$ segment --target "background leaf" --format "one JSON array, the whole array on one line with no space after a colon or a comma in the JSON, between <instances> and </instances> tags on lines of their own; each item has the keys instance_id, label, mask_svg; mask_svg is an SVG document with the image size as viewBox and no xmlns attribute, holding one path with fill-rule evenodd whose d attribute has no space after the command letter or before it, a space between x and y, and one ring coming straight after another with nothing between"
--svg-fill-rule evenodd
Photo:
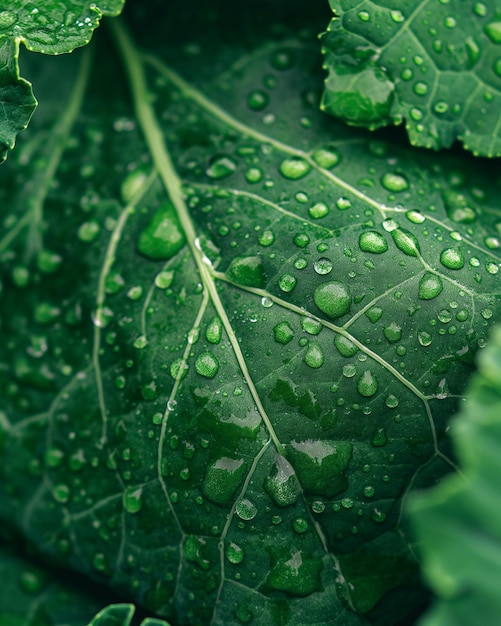
<instances>
[{"instance_id":1,"label":"background leaf","mask_svg":"<svg viewBox=\"0 0 501 626\"><path fill-rule=\"evenodd\" d=\"M499 508L499 450L501 439L501 329L497 328L488 347L478 357L478 371L470 384L468 397L459 415L452 424L452 434L464 475L451 477L432 490L416 496L409 501L409 512L419 543L419 549L422 555L424 576L439 598L432 609L420 623L424 626L468 626L478 623L479 613L485 623L496 623L501 610L497 583L501 569L501 537L499 531L501 520Z\"/></svg>"},{"instance_id":2,"label":"background leaf","mask_svg":"<svg viewBox=\"0 0 501 626\"><path fill-rule=\"evenodd\" d=\"M414 145L437 149L451 146L458 138L473 154L491 157L501 155L501 13L496 3L455 0L446 3L409 0L395 4L393 8L384 2L329 0L334 16L323 39L326 67L329 71L321 108L349 123L374 129L388 124L399 124L404 121L410 141Z\"/></svg>"},{"instance_id":3,"label":"background leaf","mask_svg":"<svg viewBox=\"0 0 501 626\"><path fill-rule=\"evenodd\" d=\"M401 512L411 490L429 484L453 467L444 430L472 369L473 356L499 314L499 184L486 163L446 156L438 159L404 148L387 137L347 128L317 111L322 81L316 34L324 16L305 30L303 4L287 3L288 23L283 23L284 5L261 5L270 17L265 26L255 5L228 12L226 4L197 4L188 14L181 3L171 2L162 19L138 6L128 16L146 56L119 33L136 107L112 43L105 39L94 55L75 53L61 66L49 58L34 58L31 70L43 78L45 102L23 145L2 173L1 204L8 208L0 248L2 292L0 385L6 390L1 422L0 512L46 553L176 624L394 625L406 619L424 603L417 564Z\"/></svg>"},{"instance_id":4,"label":"background leaf","mask_svg":"<svg viewBox=\"0 0 501 626\"><path fill-rule=\"evenodd\" d=\"M19 0L14 0L8 3L8 9L0 11L0 101L2 105L0 112L0 162L6 158L8 150L13 149L17 134L26 128L37 105L30 84L19 75L19 46L22 42L29 50L46 54L58 54L70 52L76 48L89 42L93 31L98 25L102 15L119 15L125 0L104 0L100 2L39 0L29 3Z\"/></svg>"}]
</instances>

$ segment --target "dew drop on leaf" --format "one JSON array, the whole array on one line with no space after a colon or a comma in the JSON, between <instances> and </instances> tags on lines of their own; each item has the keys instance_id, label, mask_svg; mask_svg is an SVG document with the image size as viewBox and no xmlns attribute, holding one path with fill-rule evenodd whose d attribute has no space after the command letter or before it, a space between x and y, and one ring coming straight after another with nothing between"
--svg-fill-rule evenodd
<instances>
[{"instance_id":1,"label":"dew drop on leaf","mask_svg":"<svg viewBox=\"0 0 501 626\"><path fill-rule=\"evenodd\" d=\"M334 344L341 356L348 358L354 356L358 351L357 347L352 341L340 334L336 334L334 340Z\"/></svg>"},{"instance_id":2,"label":"dew drop on leaf","mask_svg":"<svg viewBox=\"0 0 501 626\"><path fill-rule=\"evenodd\" d=\"M198 374L206 378L212 379L216 376L219 369L219 363L216 357L210 352L202 352L197 358L195 364L195 368Z\"/></svg>"},{"instance_id":3,"label":"dew drop on leaf","mask_svg":"<svg viewBox=\"0 0 501 626\"><path fill-rule=\"evenodd\" d=\"M167 260L173 257L185 244L185 236L180 223L174 205L169 201L159 207L155 213L151 218L145 229L141 233L138 240L137 247L139 253L148 258L154 260Z\"/></svg>"},{"instance_id":4,"label":"dew drop on leaf","mask_svg":"<svg viewBox=\"0 0 501 626\"><path fill-rule=\"evenodd\" d=\"M289 343L294 337L294 331L289 323L284 321L277 324L273 329L274 337L275 341L280 344L285 345Z\"/></svg>"},{"instance_id":5,"label":"dew drop on leaf","mask_svg":"<svg viewBox=\"0 0 501 626\"><path fill-rule=\"evenodd\" d=\"M440 261L444 267L453 270L458 270L463 268L465 264L465 260L462 251L458 248L448 248L441 251L440 256Z\"/></svg>"},{"instance_id":6,"label":"dew drop on leaf","mask_svg":"<svg viewBox=\"0 0 501 626\"><path fill-rule=\"evenodd\" d=\"M218 316L214 316L210 321L207 327L206 332L206 338L209 343L216 344L220 343L222 336L222 324L221 320Z\"/></svg>"},{"instance_id":7,"label":"dew drop on leaf","mask_svg":"<svg viewBox=\"0 0 501 626\"><path fill-rule=\"evenodd\" d=\"M359 241L359 245L360 249L364 252L369 252L375 254L380 254L388 250L388 245L385 239L381 234L376 231L366 231L360 234Z\"/></svg>"},{"instance_id":8,"label":"dew drop on leaf","mask_svg":"<svg viewBox=\"0 0 501 626\"><path fill-rule=\"evenodd\" d=\"M395 343L401 340L402 334L402 327L395 322L391 322L388 326L384 327L383 332L385 337L389 343Z\"/></svg>"},{"instance_id":9,"label":"dew drop on leaf","mask_svg":"<svg viewBox=\"0 0 501 626\"><path fill-rule=\"evenodd\" d=\"M245 472L245 464L243 459L236 459L228 457L222 457L211 463L207 468L206 473L201 488L202 492L210 501L223 506L230 503L244 476Z\"/></svg>"},{"instance_id":10,"label":"dew drop on leaf","mask_svg":"<svg viewBox=\"0 0 501 626\"><path fill-rule=\"evenodd\" d=\"M283 456L277 454L272 470L265 480L264 487L277 506L284 507L289 506L295 503L299 496L299 487L296 475L292 466Z\"/></svg>"},{"instance_id":11,"label":"dew drop on leaf","mask_svg":"<svg viewBox=\"0 0 501 626\"><path fill-rule=\"evenodd\" d=\"M405 254L409 256L416 257L420 254L420 246L418 241L416 237L410 232L404 229L397 228L391 231L391 235L397 247Z\"/></svg>"},{"instance_id":12,"label":"dew drop on leaf","mask_svg":"<svg viewBox=\"0 0 501 626\"><path fill-rule=\"evenodd\" d=\"M344 315L349 312L351 308L352 298L351 293L348 286L338 281L329 281L318 286L314 292L314 301L319 310L331 318L335 319Z\"/></svg>"},{"instance_id":13,"label":"dew drop on leaf","mask_svg":"<svg viewBox=\"0 0 501 626\"><path fill-rule=\"evenodd\" d=\"M381 181L382 186L389 191L397 193L408 189L409 185L407 178L404 175L388 172L382 176Z\"/></svg>"},{"instance_id":14,"label":"dew drop on leaf","mask_svg":"<svg viewBox=\"0 0 501 626\"><path fill-rule=\"evenodd\" d=\"M143 499L142 495L143 487L136 487L130 486L125 489L123 496L123 504L124 508L128 513L133 514L138 513L142 509L143 503Z\"/></svg>"},{"instance_id":15,"label":"dew drop on leaf","mask_svg":"<svg viewBox=\"0 0 501 626\"><path fill-rule=\"evenodd\" d=\"M249 521L255 518L258 511L256 506L253 502L246 498L243 498L238 501L236 505L235 511L239 518L245 521Z\"/></svg>"},{"instance_id":16,"label":"dew drop on leaf","mask_svg":"<svg viewBox=\"0 0 501 626\"><path fill-rule=\"evenodd\" d=\"M291 274L285 274L280 277L279 282L279 287L283 292L288 293L292 291L296 285L297 279Z\"/></svg>"},{"instance_id":17,"label":"dew drop on leaf","mask_svg":"<svg viewBox=\"0 0 501 626\"><path fill-rule=\"evenodd\" d=\"M357 383L357 389L358 393L364 397L371 397L375 395L378 389L378 385L377 380L374 374L369 370L365 370L362 375L359 379Z\"/></svg>"},{"instance_id":18,"label":"dew drop on leaf","mask_svg":"<svg viewBox=\"0 0 501 626\"><path fill-rule=\"evenodd\" d=\"M304 357L304 362L310 367L314 369L318 369L323 365L325 358L323 351L320 345L317 341L312 341L308 346L306 353Z\"/></svg>"},{"instance_id":19,"label":"dew drop on leaf","mask_svg":"<svg viewBox=\"0 0 501 626\"><path fill-rule=\"evenodd\" d=\"M418 294L419 299L426 300L430 300L438 296L442 292L443 288L443 283L441 277L433 273L429 272L425 272L421 279L419 283Z\"/></svg>"},{"instance_id":20,"label":"dew drop on leaf","mask_svg":"<svg viewBox=\"0 0 501 626\"><path fill-rule=\"evenodd\" d=\"M326 217L329 213L329 209L328 205L323 202L317 202L308 209L309 216L313 219L320 219Z\"/></svg>"},{"instance_id":21,"label":"dew drop on leaf","mask_svg":"<svg viewBox=\"0 0 501 626\"><path fill-rule=\"evenodd\" d=\"M269 103L269 96L265 91L261 90L256 90L251 92L248 96L247 100L247 104L250 109L254 111L261 111L267 107Z\"/></svg>"},{"instance_id":22,"label":"dew drop on leaf","mask_svg":"<svg viewBox=\"0 0 501 626\"><path fill-rule=\"evenodd\" d=\"M279 168L280 173L286 178L292 180L296 180L301 179L307 175L311 171L311 166L308 162L303 159L295 157L291 157L282 161Z\"/></svg>"},{"instance_id":23,"label":"dew drop on leaf","mask_svg":"<svg viewBox=\"0 0 501 626\"><path fill-rule=\"evenodd\" d=\"M251 256L236 256L231 262L226 272L227 277L231 280L240 285L258 288L262 288L266 285L266 281L263 263L261 256L257 255Z\"/></svg>"},{"instance_id":24,"label":"dew drop on leaf","mask_svg":"<svg viewBox=\"0 0 501 626\"><path fill-rule=\"evenodd\" d=\"M234 542L230 542L227 546L225 551L226 557L229 562L233 564L240 564L244 559L245 554L243 548L242 548Z\"/></svg>"},{"instance_id":25,"label":"dew drop on leaf","mask_svg":"<svg viewBox=\"0 0 501 626\"><path fill-rule=\"evenodd\" d=\"M236 171L237 167L236 161L225 155L220 155L213 158L210 163L208 168L205 170L208 177L214 180L221 180L228 177Z\"/></svg>"},{"instance_id":26,"label":"dew drop on leaf","mask_svg":"<svg viewBox=\"0 0 501 626\"><path fill-rule=\"evenodd\" d=\"M321 167L325 169L329 169L334 167L338 165L341 160L341 156L339 152L336 148L331 148L323 147L319 148L313 152L312 157L317 164Z\"/></svg>"}]
</instances>

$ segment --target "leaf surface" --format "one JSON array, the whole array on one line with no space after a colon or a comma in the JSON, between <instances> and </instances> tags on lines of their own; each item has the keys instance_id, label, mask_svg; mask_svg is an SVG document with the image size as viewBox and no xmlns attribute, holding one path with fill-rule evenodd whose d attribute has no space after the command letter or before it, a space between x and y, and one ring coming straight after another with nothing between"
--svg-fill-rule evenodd
<instances>
[{"instance_id":1,"label":"leaf surface","mask_svg":"<svg viewBox=\"0 0 501 626\"><path fill-rule=\"evenodd\" d=\"M13 0L8 3L8 8L0 11L0 107L0 162L6 159L8 151L14 147L17 134L26 128L37 105L30 83L19 76L19 48L21 42L31 51L47 54L58 54L70 52L77 47L87 44L90 40L93 30L97 27L102 16L119 15L125 0L104 0L100 2L39 0L28 2L21 0Z\"/></svg>"},{"instance_id":2,"label":"leaf surface","mask_svg":"<svg viewBox=\"0 0 501 626\"><path fill-rule=\"evenodd\" d=\"M468 626L478 623L479 613L485 623L497 623L501 609L497 583L501 569L501 512L499 508L499 450L501 443L501 332L497 327L490 346L480 354L478 361L479 367L469 387L469 397L452 426L452 433L463 475L450 477L434 489L409 500L409 512L414 526L423 560L425 577L439 599L420 623L424 626Z\"/></svg>"},{"instance_id":3,"label":"leaf surface","mask_svg":"<svg viewBox=\"0 0 501 626\"><path fill-rule=\"evenodd\" d=\"M498 183L482 166L448 157L435 160L338 124L316 110L321 79L312 70L319 65L312 32L306 40L266 39L257 17L247 53L237 58L216 28L197 27L210 38L197 54L190 38L181 43L172 5L172 49L162 26L158 54L142 56L122 29L117 27L118 47L129 78L134 109L113 56L92 66L89 55L72 55L61 91L2 174L2 206L10 206L0 247L2 295L0 384L6 391L1 423L0 511L44 551L176 624L330 625L394 624L421 602L417 568L400 515L408 493L452 468L444 431L471 370L471 358L500 314ZM49 78L51 59L38 59ZM147 41L156 42L153 23Z\"/></svg>"},{"instance_id":4,"label":"leaf surface","mask_svg":"<svg viewBox=\"0 0 501 626\"><path fill-rule=\"evenodd\" d=\"M323 39L326 67L329 71L322 103L323 109L351 124L373 129L390 124L405 123L410 142L414 145L437 149L450 146L457 140L475 154L489 157L501 155L501 13L495 3L454 0L445 3L416 0L406 0L394 6L390 3L347 0L329 0L334 16Z\"/></svg>"}]
</instances>

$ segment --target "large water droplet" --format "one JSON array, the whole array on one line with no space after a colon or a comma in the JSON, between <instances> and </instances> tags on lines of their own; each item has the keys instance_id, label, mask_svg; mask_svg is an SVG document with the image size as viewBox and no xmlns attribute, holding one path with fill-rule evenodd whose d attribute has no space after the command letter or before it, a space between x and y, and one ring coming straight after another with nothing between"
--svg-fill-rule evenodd
<instances>
[{"instance_id":1,"label":"large water droplet","mask_svg":"<svg viewBox=\"0 0 501 626\"><path fill-rule=\"evenodd\" d=\"M263 288L266 284L266 280L262 258L258 255L252 256L236 256L231 262L226 272L228 278L238 284L250 287Z\"/></svg>"},{"instance_id":2,"label":"large water droplet","mask_svg":"<svg viewBox=\"0 0 501 626\"><path fill-rule=\"evenodd\" d=\"M204 352L197 357L195 364L195 368L198 374L207 378L214 378L219 370L219 363L215 356L210 352Z\"/></svg>"},{"instance_id":3,"label":"large water droplet","mask_svg":"<svg viewBox=\"0 0 501 626\"><path fill-rule=\"evenodd\" d=\"M359 241L359 245L360 249L364 252L369 252L375 254L380 254L388 250L388 245L385 239L381 234L376 231L366 231L360 234Z\"/></svg>"},{"instance_id":4,"label":"large water droplet","mask_svg":"<svg viewBox=\"0 0 501 626\"><path fill-rule=\"evenodd\" d=\"M374 374L369 370L365 370L360 378L357 383L357 391L364 397L372 397L377 392L378 386L377 380Z\"/></svg>"},{"instance_id":5,"label":"large water droplet","mask_svg":"<svg viewBox=\"0 0 501 626\"><path fill-rule=\"evenodd\" d=\"M344 357L348 358L354 356L358 351L358 347L354 344L347 338L340 334L336 334L334 340L334 344L340 354Z\"/></svg>"},{"instance_id":6,"label":"large water droplet","mask_svg":"<svg viewBox=\"0 0 501 626\"><path fill-rule=\"evenodd\" d=\"M395 322L393 322L386 326L383 330L384 335L389 343L395 343L401 340L402 334L402 329L400 325Z\"/></svg>"},{"instance_id":7,"label":"large water droplet","mask_svg":"<svg viewBox=\"0 0 501 626\"><path fill-rule=\"evenodd\" d=\"M288 322L283 321L277 324L273 329L274 337L275 341L283 345L288 344L294 337L294 331Z\"/></svg>"},{"instance_id":8,"label":"large water droplet","mask_svg":"<svg viewBox=\"0 0 501 626\"><path fill-rule=\"evenodd\" d=\"M246 467L243 459L235 459L227 457L222 457L209 465L201 487L202 492L209 500L223 506L231 503L236 491L244 477Z\"/></svg>"},{"instance_id":9,"label":"large water droplet","mask_svg":"<svg viewBox=\"0 0 501 626\"><path fill-rule=\"evenodd\" d=\"M381 181L382 186L389 191L396 193L408 189L409 185L408 181L404 175L388 172L382 176Z\"/></svg>"},{"instance_id":10,"label":"large water droplet","mask_svg":"<svg viewBox=\"0 0 501 626\"><path fill-rule=\"evenodd\" d=\"M421 279L419 283L418 295L419 299L426 300L430 300L438 296L442 292L443 288L443 283L441 278L437 275L433 273L429 272L425 272Z\"/></svg>"},{"instance_id":11,"label":"large water droplet","mask_svg":"<svg viewBox=\"0 0 501 626\"><path fill-rule=\"evenodd\" d=\"M212 159L209 166L206 170L206 174L211 178L216 180L220 180L225 178L229 176L234 173L237 167L237 163L232 159L228 156L224 155L219 155Z\"/></svg>"},{"instance_id":12,"label":"large water droplet","mask_svg":"<svg viewBox=\"0 0 501 626\"><path fill-rule=\"evenodd\" d=\"M124 508L128 513L133 514L138 513L142 509L143 503L143 499L142 495L143 487L138 487L128 486L124 492L123 497L123 504Z\"/></svg>"},{"instance_id":13,"label":"large water droplet","mask_svg":"<svg viewBox=\"0 0 501 626\"><path fill-rule=\"evenodd\" d=\"M317 202L309 208L308 213L312 219L320 219L326 217L329 213L329 207L323 202Z\"/></svg>"},{"instance_id":14,"label":"large water droplet","mask_svg":"<svg viewBox=\"0 0 501 626\"><path fill-rule=\"evenodd\" d=\"M311 169L311 165L305 160L300 158L293 157L284 160L280 165L279 170L282 175L286 178L292 180L296 180L300 179L304 177L309 173Z\"/></svg>"},{"instance_id":15,"label":"large water droplet","mask_svg":"<svg viewBox=\"0 0 501 626\"><path fill-rule=\"evenodd\" d=\"M265 480L264 487L267 492L278 506L283 507L291 505L295 503L299 496L299 486L295 472L291 464L281 455L277 455L275 459L274 465L269 475Z\"/></svg>"},{"instance_id":16,"label":"large water droplet","mask_svg":"<svg viewBox=\"0 0 501 626\"><path fill-rule=\"evenodd\" d=\"M464 267L465 261L462 251L458 248L449 248L442 250L440 256L440 261L444 267L454 270L458 270Z\"/></svg>"},{"instance_id":17,"label":"large water droplet","mask_svg":"<svg viewBox=\"0 0 501 626\"><path fill-rule=\"evenodd\" d=\"M501 21L492 21L484 26L484 32L494 44L501 44Z\"/></svg>"},{"instance_id":18,"label":"large water droplet","mask_svg":"<svg viewBox=\"0 0 501 626\"><path fill-rule=\"evenodd\" d=\"M245 521L249 521L255 518L257 514L258 510L255 504L247 498L243 498L238 501L236 505L235 511L239 518Z\"/></svg>"},{"instance_id":19,"label":"large water droplet","mask_svg":"<svg viewBox=\"0 0 501 626\"><path fill-rule=\"evenodd\" d=\"M330 318L335 319L344 315L349 312L351 308L352 298L349 287L343 283L336 281L330 281L320 285L315 289L314 296L314 301L317 307Z\"/></svg>"},{"instance_id":20,"label":"large water droplet","mask_svg":"<svg viewBox=\"0 0 501 626\"><path fill-rule=\"evenodd\" d=\"M169 200L161 206L155 213L144 230L141 233L138 240L137 249L143 255L153 260L167 260L173 257L184 245L186 240L174 206Z\"/></svg>"},{"instance_id":21,"label":"large water droplet","mask_svg":"<svg viewBox=\"0 0 501 626\"><path fill-rule=\"evenodd\" d=\"M420 252L420 248L419 243L416 237L410 232L404 229L398 228L392 231L391 230L391 235L397 247L405 254L409 256L417 257Z\"/></svg>"},{"instance_id":22,"label":"large water droplet","mask_svg":"<svg viewBox=\"0 0 501 626\"><path fill-rule=\"evenodd\" d=\"M291 274L285 274L280 277L279 282L279 287L283 292L288 293L292 291L297 284L297 280L295 276Z\"/></svg>"},{"instance_id":23,"label":"large water droplet","mask_svg":"<svg viewBox=\"0 0 501 626\"><path fill-rule=\"evenodd\" d=\"M318 369L323 365L325 358L323 351L318 341L312 341L308 346L304 359L304 362L310 367L314 369Z\"/></svg>"}]
</instances>

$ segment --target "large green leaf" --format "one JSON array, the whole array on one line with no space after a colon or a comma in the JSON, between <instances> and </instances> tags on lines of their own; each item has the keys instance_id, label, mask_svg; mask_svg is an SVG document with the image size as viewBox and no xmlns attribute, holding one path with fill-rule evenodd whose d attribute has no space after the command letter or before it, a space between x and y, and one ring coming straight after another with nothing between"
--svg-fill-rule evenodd
<instances>
[{"instance_id":1,"label":"large green leaf","mask_svg":"<svg viewBox=\"0 0 501 626\"><path fill-rule=\"evenodd\" d=\"M469 0L434 1L406 0L397 3L363 0L329 0L334 16L324 37L325 63L329 71L322 103L323 109L352 124L373 129L384 125L405 123L411 144L432 148L450 147L458 138L474 154L486 156L501 156L501 9L498 2L485 3Z\"/></svg>"},{"instance_id":2,"label":"large green leaf","mask_svg":"<svg viewBox=\"0 0 501 626\"><path fill-rule=\"evenodd\" d=\"M453 422L452 431L463 475L450 477L434 489L411 499L409 509L423 558L424 574L438 597L438 601L420 623L424 626L475 626L480 618L484 624L496 624L501 614L501 603L498 584L501 574L501 512L499 503L501 462L501 329L497 328L489 347L479 355L479 370L469 387L469 396L458 418Z\"/></svg>"},{"instance_id":3,"label":"large green leaf","mask_svg":"<svg viewBox=\"0 0 501 626\"><path fill-rule=\"evenodd\" d=\"M86 0L35 0L28 2L24 0L11 0L6 7L4 2L0 7L0 29L0 119L0 162L6 158L8 150L14 147L17 134L26 128L37 105L30 84L19 75L19 47L22 42L29 50L46 54L58 54L70 52L76 48L89 42L93 31L98 25L102 15L119 15L125 0L103 0L97 3Z\"/></svg>"},{"instance_id":4,"label":"large green leaf","mask_svg":"<svg viewBox=\"0 0 501 626\"><path fill-rule=\"evenodd\" d=\"M117 29L120 53L131 83L134 109L107 41L94 57L74 53L63 71L46 57L35 60L48 97L37 124L1 174L1 207L8 207L0 249L2 292L0 386L5 389L1 424L0 511L45 552L177 624L325 625L396 624L420 602L417 568L400 514L410 492L451 469L444 431L471 370L472 356L499 315L499 186L485 165L444 156L438 160L342 126L317 110L321 79L313 29L290 41L284 25L265 28L258 14L230 13L239 38L235 44L224 27L225 7L207 9L202 1L189 15L190 31L182 30L183 4L172 2L164 20L141 21L141 9L130 15L157 54L141 57L122 29Z\"/></svg>"}]
</instances>

